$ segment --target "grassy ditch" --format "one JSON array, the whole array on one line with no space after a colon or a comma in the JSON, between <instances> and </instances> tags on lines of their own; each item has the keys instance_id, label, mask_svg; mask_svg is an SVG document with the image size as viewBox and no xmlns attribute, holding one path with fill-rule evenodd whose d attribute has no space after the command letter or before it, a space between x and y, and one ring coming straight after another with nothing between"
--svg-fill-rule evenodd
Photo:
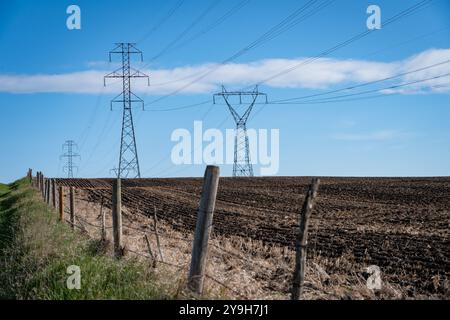
<instances>
[{"instance_id":1,"label":"grassy ditch","mask_svg":"<svg viewBox=\"0 0 450 320\"><path fill-rule=\"evenodd\" d=\"M148 266L136 260L130 259L118 260L97 251L98 243L70 229L68 225L58 222L55 212L42 201L37 190L31 188L27 180L23 179L9 185L0 184L0 299L49 299L53 300L64 299L168 299L172 298L167 289L158 284L152 271ZM68 289L67 280L72 275L68 273L68 266L79 266L81 278L81 289Z\"/></svg>"}]
</instances>

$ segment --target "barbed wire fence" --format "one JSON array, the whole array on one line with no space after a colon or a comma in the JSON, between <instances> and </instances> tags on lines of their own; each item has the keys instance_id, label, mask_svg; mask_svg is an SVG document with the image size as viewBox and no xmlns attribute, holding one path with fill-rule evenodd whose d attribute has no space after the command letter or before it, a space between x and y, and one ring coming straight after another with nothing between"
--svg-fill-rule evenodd
<instances>
[{"instance_id":1,"label":"barbed wire fence","mask_svg":"<svg viewBox=\"0 0 450 320\"><path fill-rule=\"evenodd\" d=\"M120 236L126 236L127 241L122 254L129 254L149 261L152 268L160 264L173 268L180 272L188 273L187 286L192 292L202 295L205 278L226 290L238 299L248 299L252 297L246 289L244 294L237 287L226 283L228 279L223 280L207 272L207 266L211 266L213 258L224 260L233 258L233 265L236 261L245 267L241 270L248 271L261 278L261 270L268 279L273 275L290 280L289 287L293 281L293 288L288 290L292 295L292 299L299 299L303 288L306 260L306 241L308 220L315 198L319 181L313 181L308 192L300 217L304 217L307 221L300 221L296 248L295 269L292 276L292 270L281 271L276 265L270 267L256 261L254 255L240 252L231 246L233 250L227 249L223 238L212 233L212 219L219 175L218 167L208 166L206 170L194 235L187 235L184 231L180 237L175 231L159 226L158 214L166 213L168 208L158 209L156 205L151 208L146 208L145 212L153 211L153 215L148 216L140 215L130 209L124 207L120 207L120 227L114 224L115 198L124 196L139 202L129 190L119 188L119 193L114 198L114 191L106 185L101 188L94 188L88 185L73 186L64 179L60 180L45 178L41 171L34 178L30 169L27 175L32 185L41 191L44 201L58 211L60 220L92 238L104 242L116 242L116 229L119 228ZM177 211L178 206L173 206L168 210Z\"/></svg>"}]
</instances>

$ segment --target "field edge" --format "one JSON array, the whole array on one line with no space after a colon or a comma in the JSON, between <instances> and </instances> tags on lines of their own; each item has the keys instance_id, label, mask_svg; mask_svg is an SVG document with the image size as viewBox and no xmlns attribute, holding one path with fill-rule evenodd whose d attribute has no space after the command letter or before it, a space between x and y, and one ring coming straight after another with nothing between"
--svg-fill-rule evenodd
<instances>
[{"instance_id":1,"label":"field edge","mask_svg":"<svg viewBox=\"0 0 450 320\"><path fill-rule=\"evenodd\" d=\"M135 259L126 259L118 260L105 254L97 241L87 238L80 233L72 231L68 225L59 222L54 211L41 200L39 192L31 187L25 178L8 185L0 184L0 299L76 300L93 299L174 299L172 287L157 280L151 268ZM80 289L68 289L67 282L71 274L67 272L70 265L80 267L81 283Z\"/></svg>"}]
</instances>

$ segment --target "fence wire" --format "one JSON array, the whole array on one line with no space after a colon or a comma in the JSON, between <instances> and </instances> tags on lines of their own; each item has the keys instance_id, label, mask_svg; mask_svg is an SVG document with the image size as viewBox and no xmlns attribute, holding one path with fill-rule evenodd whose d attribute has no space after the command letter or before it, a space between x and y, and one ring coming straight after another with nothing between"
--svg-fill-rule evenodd
<instances>
[{"instance_id":1,"label":"fence wire","mask_svg":"<svg viewBox=\"0 0 450 320\"><path fill-rule=\"evenodd\" d=\"M89 233L85 226L93 227L98 230L110 230L114 227L110 225L103 228L101 225L89 221L79 214L84 211L84 216L88 216L92 206L100 206L100 212L96 219L101 219L103 213L106 217L108 211L111 211L112 206L112 202L105 197L100 191L93 189L74 188L75 214L75 222L74 227L84 232ZM259 268L270 274L274 271L273 269L251 260L244 256L226 249L210 240L209 246L219 255L228 255L238 260L251 270L255 271ZM122 223L122 227L128 229L145 236L154 234L155 236L171 240L182 241L186 243L193 243L192 237L186 238L178 237L170 234L166 234L155 228L155 225L149 226L147 231L127 223ZM154 261L157 263L173 267L179 270L187 269L187 264L176 264L160 259L155 255L152 256L126 247L126 251L142 258ZM216 278L205 272L205 277L242 299L248 299L243 294ZM64 213L65 217L70 217L70 200L69 193L65 191L64 198ZM43 199L50 205L53 203L52 194L50 191L50 195ZM122 217L126 219L128 215L133 215L134 213L125 208L123 212L127 214ZM59 206L59 197L57 196L54 202L57 210ZM64 218L65 222L72 226L70 219ZM149 215L144 217L151 219L153 218ZM123 193L128 193L128 190L123 190Z\"/></svg>"}]
</instances>

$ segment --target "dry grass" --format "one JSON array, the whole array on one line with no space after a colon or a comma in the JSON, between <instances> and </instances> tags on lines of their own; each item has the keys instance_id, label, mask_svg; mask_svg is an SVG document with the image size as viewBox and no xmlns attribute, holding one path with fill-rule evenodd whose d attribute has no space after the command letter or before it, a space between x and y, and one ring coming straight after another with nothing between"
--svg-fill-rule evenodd
<instances>
[{"instance_id":1,"label":"dry grass","mask_svg":"<svg viewBox=\"0 0 450 320\"><path fill-rule=\"evenodd\" d=\"M56 217L56 213L43 203L37 191L31 188L24 179L11 186L12 191L0 197L0 272L0 299L47 299L51 300L66 299L165 299L172 298L168 293L172 289L164 287L156 281L154 273L141 262L132 259L126 260L118 260L98 253L96 249L96 241L71 231L67 224L59 223ZM68 290L66 283L68 277L67 268L71 265L78 265L81 270L81 290Z\"/></svg>"},{"instance_id":2,"label":"dry grass","mask_svg":"<svg viewBox=\"0 0 450 320\"><path fill-rule=\"evenodd\" d=\"M209 244L209 255L207 269L207 274L212 276L215 280L207 278L205 282L205 295L209 298L220 299L224 298L237 299L289 299L292 273L295 262L295 252L287 247L272 246L248 238L215 236L214 231ZM145 233L148 237L152 253L158 259L154 273L164 286L172 289L171 295L177 298L190 296L184 289L188 272L192 247L192 235L176 231L167 223L159 221L158 225L164 262L161 262L153 225L153 219L139 214L132 214L124 207L123 220L124 228L124 240L130 256L137 256L146 261L151 269L153 265L152 261L141 256L150 255L144 237ZM345 254L335 259L323 257L312 247L307 264L304 299L402 299L407 298L402 288L384 281L381 290L376 291L368 289L365 282L368 275L364 272L368 266L357 262L351 254ZM94 225L101 226L100 205L96 203L81 201L77 205L79 217ZM99 238L101 234L100 229L79 221L85 231L90 237ZM111 213L109 209L103 208L106 212L107 235L108 241L112 242ZM83 192L79 190L79 197L83 197Z\"/></svg>"}]
</instances>

